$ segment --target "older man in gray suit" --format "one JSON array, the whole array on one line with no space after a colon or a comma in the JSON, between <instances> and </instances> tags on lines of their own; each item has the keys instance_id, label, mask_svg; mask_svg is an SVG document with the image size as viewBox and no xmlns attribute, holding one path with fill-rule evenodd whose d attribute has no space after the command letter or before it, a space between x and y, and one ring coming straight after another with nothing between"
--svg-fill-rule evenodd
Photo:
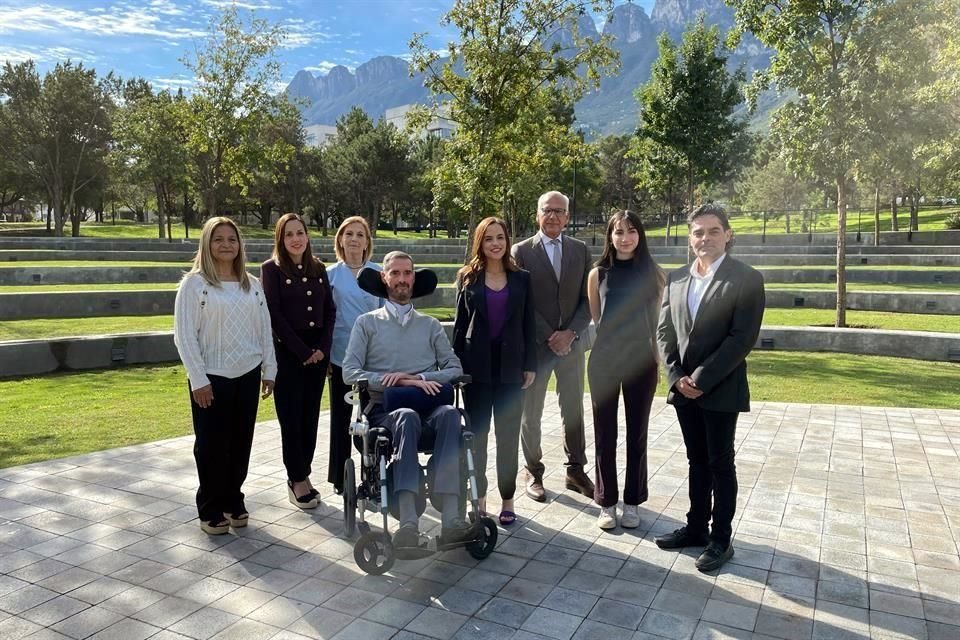
<instances>
[{"instance_id":1,"label":"older man in gray suit","mask_svg":"<svg viewBox=\"0 0 960 640\"><path fill-rule=\"evenodd\" d=\"M591 253L585 243L562 234L568 220L568 198L560 192L550 191L539 197L537 213L539 233L512 246L512 254L520 267L530 272L535 312L538 372L534 382L525 392L521 432L521 438L527 472L526 494L540 503L547 499L543 485L544 465L542 461L541 436L541 421L550 373L556 373L558 394L564 431L564 449L567 457L566 487L589 497L593 496L595 486L583 470L586 461L583 407L584 383L584 345L579 338L586 330L590 321L587 293L587 279L591 266Z\"/></svg>"}]
</instances>

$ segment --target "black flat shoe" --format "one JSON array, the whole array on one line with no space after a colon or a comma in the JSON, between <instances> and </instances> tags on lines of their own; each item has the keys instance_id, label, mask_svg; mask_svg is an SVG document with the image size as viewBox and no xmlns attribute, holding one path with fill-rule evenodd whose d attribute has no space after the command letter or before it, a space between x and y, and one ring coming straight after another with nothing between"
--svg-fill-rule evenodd
<instances>
[{"instance_id":1,"label":"black flat shoe","mask_svg":"<svg viewBox=\"0 0 960 640\"><path fill-rule=\"evenodd\" d=\"M734 550L731 543L725 548L716 542L712 541L698 558L695 564L698 570L702 572L708 572L721 568L734 554Z\"/></svg>"},{"instance_id":2,"label":"black flat shoe","mask_svg":"<svg viewBox=\"0 0 960 640\"><path fill-rule=\"evenodd\" d=\"M654 541L660 549L677 549L689 546L705 546L710 542L705 534L695 534L691 532L685 527L681 527L668 534L654 537Z\"/></svg>"}]
</instances>

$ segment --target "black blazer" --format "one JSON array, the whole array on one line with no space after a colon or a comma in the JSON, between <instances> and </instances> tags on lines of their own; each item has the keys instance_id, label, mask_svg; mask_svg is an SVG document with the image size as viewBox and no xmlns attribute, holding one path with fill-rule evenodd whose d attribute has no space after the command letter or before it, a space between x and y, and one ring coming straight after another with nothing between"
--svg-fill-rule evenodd
<instances>
[{"instance_id":1,"label":"black blazer","mask_svg":"<svg viewBox=\"0 0 960 640\"><path fill-rule=\"evenodd\" d=\"M691 278L688 266L670 273L663 296L657 334L658 346L665 366L669 387L667 403L681 405L691 401L674 389L680 378L689 375L704 394L695 401L704 409L731 412L750 411L746 358L758 339L765 307L764 279L757 270L727 255L704 294L695 321L691 322L687 299Z\"/></svg>"},{"instance_id":2,"label":"black blazer","mask_svg":"<svg viewBox=\"0 0 960 640\"><path fill-rule=\"evenodd\" d=\"M536 329L531 282L529 271L520 270L507 273L508 300L506 320L501 335L500 382L518 384L523 382L523 371L536 371ZM491 343L487 314L485 286L485 273L481 271L476 281L465 288L458 282L457 305L453 335L453 348L460 360L465 373L470 374L475 381L485 383L493 381L491 366Z\"/></svg>"}]
</instances>

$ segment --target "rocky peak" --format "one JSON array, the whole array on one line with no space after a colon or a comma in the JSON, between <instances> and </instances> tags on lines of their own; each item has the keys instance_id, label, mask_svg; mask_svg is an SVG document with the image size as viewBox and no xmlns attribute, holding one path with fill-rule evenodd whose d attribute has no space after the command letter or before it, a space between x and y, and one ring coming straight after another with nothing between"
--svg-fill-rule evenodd
<instances>
[{"instance_id":1,"label":"rocky peak","mask_svg":"<svg viewBox=\"0 0 960 640\"><path fill-rule=\"evenodd\" d=\"M618 5L614 10L610 19L604 26L604 33L613 36L620 45L654 37L656 32L650 19L642 7L631 3Z\"/></svg>"},{"instance_id":2,"label":"rocky peak","mask_svg":"<svg viewBox=\"0 0 960 640\"><path fill-rule=\"evenodd\" d=\"M660 28L675 33L683 31L687 25L695 21L697 14L702 11L706 14L706 24L716 24L725 29L733 24L733 10L728 7L723 0L656 0L652 13L652 19Z\"/></svg>"},{"instance_id":3,"label":"rocky peak","mask_svg":"<svg viewBox=\"0 0 960 640\"><path fill-rule=\"evenodd\" d=\"M358 85L364 85L372 83L377 84L394 81L408 76L408 65L404 60L391 56L378 56L358 66L356 70L356 80Z\"/></svg>"}]
</instances>

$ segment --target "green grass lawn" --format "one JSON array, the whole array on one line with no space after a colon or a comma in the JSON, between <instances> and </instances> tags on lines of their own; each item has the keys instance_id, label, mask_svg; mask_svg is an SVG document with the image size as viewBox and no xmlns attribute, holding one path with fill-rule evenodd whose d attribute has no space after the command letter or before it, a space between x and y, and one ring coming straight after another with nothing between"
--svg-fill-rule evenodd
<instances>
[{"instance_id":1,"label":"green grass lawn","mask_svg":"<svg viewBox=\"0 0 960 640\"><path fill-rule=\"evenodd\" d=\"M852 327L862 328L960 333L960 315L913 314L873 311L847 310L847 324ZM836 312L832 309L770 309L765 310L763 324L769 326L833 326Z\"/></svg>"},{"instance_id":2,"label":"green grass lawn","mask_svg":"<svg viewBox=\"0 0 960 640\"><path fill-rule=\"evenodd\" d=\"M124 316L93 318L16 320L0 322L0 341L52 338L104 334L132 333L154 331L171 331L173 327L173 317L168 315L149 316ZM888 329L960 333L960 315L911 314L849 310L847 314L849 324L853 326ZM830 309L767 309L764 318L764 325L801 326L832 326L835 312ZM443 321L453 321L454 308L420 308L419 310Z\"/></svg>"},{"instance_id":3,"label":"green grass lawn","mask_svg":"<svg viewBox=\"0 0 960 640\"><path fill-rule=\"evenodd\" d=\"M186 378L180 364L139 366L89 372L67 373L0 381L0 468L132 444L186 435L192 432ZM854 404L876 406L956 408L960 402L956 382L960 377L959 364L916 361L884 357L792 352L756 352L748 358L753 401ZM260 403L259 421L276 418L272 399ZM327 433L322 422L319 447L326 447ZM661 381L657 394L665 395L666 385ZM325 391L323 408L329 400Z\"/></svg>"},{"instance_id":4,"label":"green grass lawn","mask_svg":"<svg viewBox=\"0 0 960 640\"><path fill-rule=\"evenodd\" d=\"M139 224L127 221L118 221L116 225L109 223L82 223L80 229L80 237L93 238L126 239L158 239L158 229L156 224ZM0 232L6 230L15 231L17 235L46 235L46 228L44 223L15 224L5 223L0 225ZM240 225L242 236L246 239L273 240L274 235L274 225L265 230L258 225ZM427 231L416 232L407 230L398 231L396 235L391 231L378 230L376 237L382 239L396 238L406 240L429 239ZM175 224L172 228L172 236L175 240L185 238L185 230L182 224ZM200 235L200 228L190 227L189 239L196 240ZM322 233L311 227L310 232L313 237L322 238ZM336 230L330 229L327 236L332 238ZM64 231L69 234L70 228L68 224Z\"/></svg>"}]
</instances>

